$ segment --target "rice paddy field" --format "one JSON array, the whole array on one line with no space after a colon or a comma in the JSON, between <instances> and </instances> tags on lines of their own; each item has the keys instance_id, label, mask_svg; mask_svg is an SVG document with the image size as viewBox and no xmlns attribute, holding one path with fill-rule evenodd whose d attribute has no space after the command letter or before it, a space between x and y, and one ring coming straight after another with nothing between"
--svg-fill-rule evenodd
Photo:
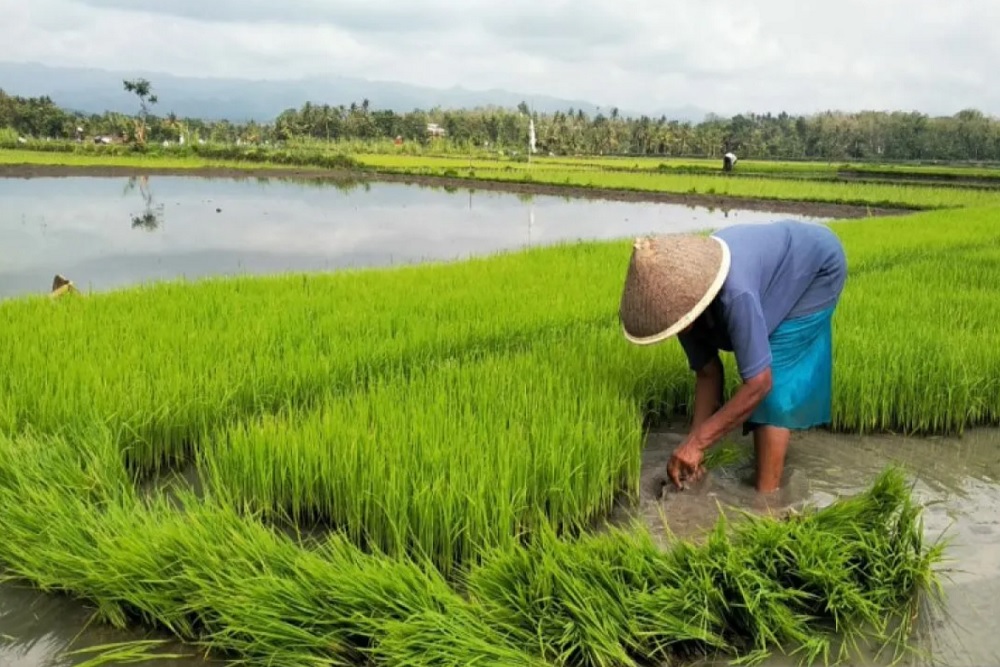
<instances>
[{"instance_id":1,"label":"rice paddy field","mask_svg":"<svg viewBox=\"0 0 1000 667\"><path fill-rule=\"evenodd\" d=\"M613 521L617 509L643 496L644 457L651 425L684 422L694 385L679 345L633 348L620 336L616 309L632 239L557 243L458 261L392 268L182 280L51 299L29 295L0 301L0 456L0 565L5 580L92 605L98 623L113 629L155 631L181 653L245 665L676 665L716 658L754 665L786 654L811 664L849 660L854 642L886 646L888 658L901 657L939 593L947 543L930 535L905 462L858 471L851 491L788 511L719 517L699 536L662 536L645 521ZM939 209L831 224L847 248L851 275L835 321L834 434L954 437L1000 422L999 206L987 190L632 173L541 167L531 177L628 188L747 187L746 195L807 199L809 186L816 197ZM107 645L91 665L168 657L157 643ZM721 471L734 465L722 449L712 463ZM735 389L737 373L726 359L727 392Z\"/></svg>"}]
</instances>

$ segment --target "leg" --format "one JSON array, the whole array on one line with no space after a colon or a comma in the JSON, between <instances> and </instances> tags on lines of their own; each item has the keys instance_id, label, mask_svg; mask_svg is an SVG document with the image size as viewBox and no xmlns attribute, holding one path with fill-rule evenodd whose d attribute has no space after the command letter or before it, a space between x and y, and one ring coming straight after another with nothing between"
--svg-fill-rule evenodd
<instances>
[{"instance_id":1,"label":"leg","mask_svg":"<svg viewBox=\"0 0 1000 667\"><path fill-rule=\"evenodd\" d=\"M756 457L756 486L758 491L762 493L771 493L779 488L784 468L785 459L791 432L786 428L764 425L759 425L753 433Z\"/></svg>"}]
</instances>

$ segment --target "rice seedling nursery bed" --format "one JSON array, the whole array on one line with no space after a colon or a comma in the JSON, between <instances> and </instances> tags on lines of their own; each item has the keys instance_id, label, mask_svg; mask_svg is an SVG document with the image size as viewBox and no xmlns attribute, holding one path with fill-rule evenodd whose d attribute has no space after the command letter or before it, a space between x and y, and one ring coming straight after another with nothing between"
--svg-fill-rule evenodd
<instances>
[{"instance_id":1,"label":"rice seedling nursery bed","mask_svg":"<svg viewBox=\"0 0 1000 667\"><path fill-rule=\"evenodd\" d=\"M180 282L63 299L23 298L0 304L0 324L11 342L0 353L0 561L10 576L91 601L106 623L163 628L202 650L260 665L427 664L619 665L680 660L716 650L753 662L786 649L808 657L836 657L836 637L866 633L885 641L905 639L914 600L933 589L942 546L926 542L902 472L889 469L863 494L787 520L767 518L720 525L705 543L681 542L662 552L642 526L594 532L618 495L635 493L646 421L686 412L694 386L678 345L637 348L624 344L615 313L630 244L624 241L562 245L449 264L329 274ZM835 429L953 433L975 424L996 423L1000 402L998 208L987 206L833 225L847 247L851 276L836 320ZM197 469L203 490L145 495L136 489L143 479L187 464ZM308 539L283 527L320 525ZM727 360L727 390L736 388L735 367Z\"/></svg>"}]
</instances>

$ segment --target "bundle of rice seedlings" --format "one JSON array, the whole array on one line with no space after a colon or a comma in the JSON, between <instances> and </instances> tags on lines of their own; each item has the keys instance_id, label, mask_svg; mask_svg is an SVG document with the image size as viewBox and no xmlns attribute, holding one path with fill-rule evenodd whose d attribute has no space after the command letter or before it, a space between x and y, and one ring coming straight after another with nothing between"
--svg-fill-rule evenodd
<instances>
[{"instance_id":1,"label":"bundle of rice seedlings","mask_svg":"<svg viewBox=\"0 0 1000 667\"><path fill-rule=\"evenodd\" d=\"M632 665L652 658L668 662L708 653L723 652L743 664L757 664L777 651L801 655L807 660L844 660L860 638L904 648L911 628L912 604L938 581L932 567L942 558L944 544L925 545L917 506L912 502L901 470L887 469L866 492L819 510L812 509L785 519L749 515L746 521L732 524L723 514L704 543L676 542L669 551L659 551L640 527L563 542L543 530L522 546L495 552L467 581L471 597L493 624L512 633L544 659L567 665ZM834 639L845 639L833 656Z\"/></svg>"},{"instance_id":2,"label":"bundle of rice seedlings","mask_svg":"<svg viewBox=\"0 0 1000 667\"><path fill-rule=\"evenodd\" d=\"M370 654L377 664L398 667L463 667L474 664L487 664L499 667L544 667L547 663L524 649L518 637L486 622L478 610L471 606L464 608L459 607L446 612L426 611L402 620L393 620L383 625L380 634L381 638Z\"/></svg>"},{"instance_id":3,"label":"bundle of rice seedlings","mask_svg":"<svg viewBox=\"0 0 1000 667\"><path fill-rule=\"evenodd\" d=\"M17 455L21 465L4 468L0 480L0 555L8 577L31 581L44 590L66 592L94 604L99 620L121 629L142 625L162 629L204 650L252 664L295 667L358 664L375 641L383 624L426 612L442 613L465 602L430 565L362 551L340 535L316 544L301 544L249 514L211 500L201 501L192 492L180 490L172 500L160 496L143 503L132 486L121 487L115 495L92 492L93 475L99 475L98 488L111 485L116 468L110 465L103 471L82 466L86 453L74 453L74 443L57 438L11 440L0 436L0 458Z\"/></svg>"}]
</instances>

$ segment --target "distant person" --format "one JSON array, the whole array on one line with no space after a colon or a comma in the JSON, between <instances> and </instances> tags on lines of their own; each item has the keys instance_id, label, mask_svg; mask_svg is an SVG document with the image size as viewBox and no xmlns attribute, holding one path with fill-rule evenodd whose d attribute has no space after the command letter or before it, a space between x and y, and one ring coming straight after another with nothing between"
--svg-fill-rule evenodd
<instances>
[{"instance_id":1,"label":"distant person","mask_svg":"<svg viewBox=\"0 0 1000 667\"><path fill-rule=\"evenodd\" d=\"M737 158L735 154L731 152L727 152L724 156L723 167L724 171L728 172L732 171L736 164Z\"/></svg>"},{"instance_id":2,"label":"distant person","mask_svg":"<svg viewBox=\"0 0 1000 667\"><path fill-rule=\"evenodd\" d=\"M635 240L619 307L625 338L638 345L654 344L677 336L696 379L692 426L684 442L675 449L666 469L670 479L679 490L685 480L698 481L704 473L703 453L742 422L744 434L753 433L756 463L756 490L767 494L779 488L791 431L830 424L832 400L832 317L846 280L846 256L837 236L823 225L791 221L729 226L711 235L669 235ZM719 351L732 351L743 385L723 404L724 373Z\"/></svg>"}]
</instances>

